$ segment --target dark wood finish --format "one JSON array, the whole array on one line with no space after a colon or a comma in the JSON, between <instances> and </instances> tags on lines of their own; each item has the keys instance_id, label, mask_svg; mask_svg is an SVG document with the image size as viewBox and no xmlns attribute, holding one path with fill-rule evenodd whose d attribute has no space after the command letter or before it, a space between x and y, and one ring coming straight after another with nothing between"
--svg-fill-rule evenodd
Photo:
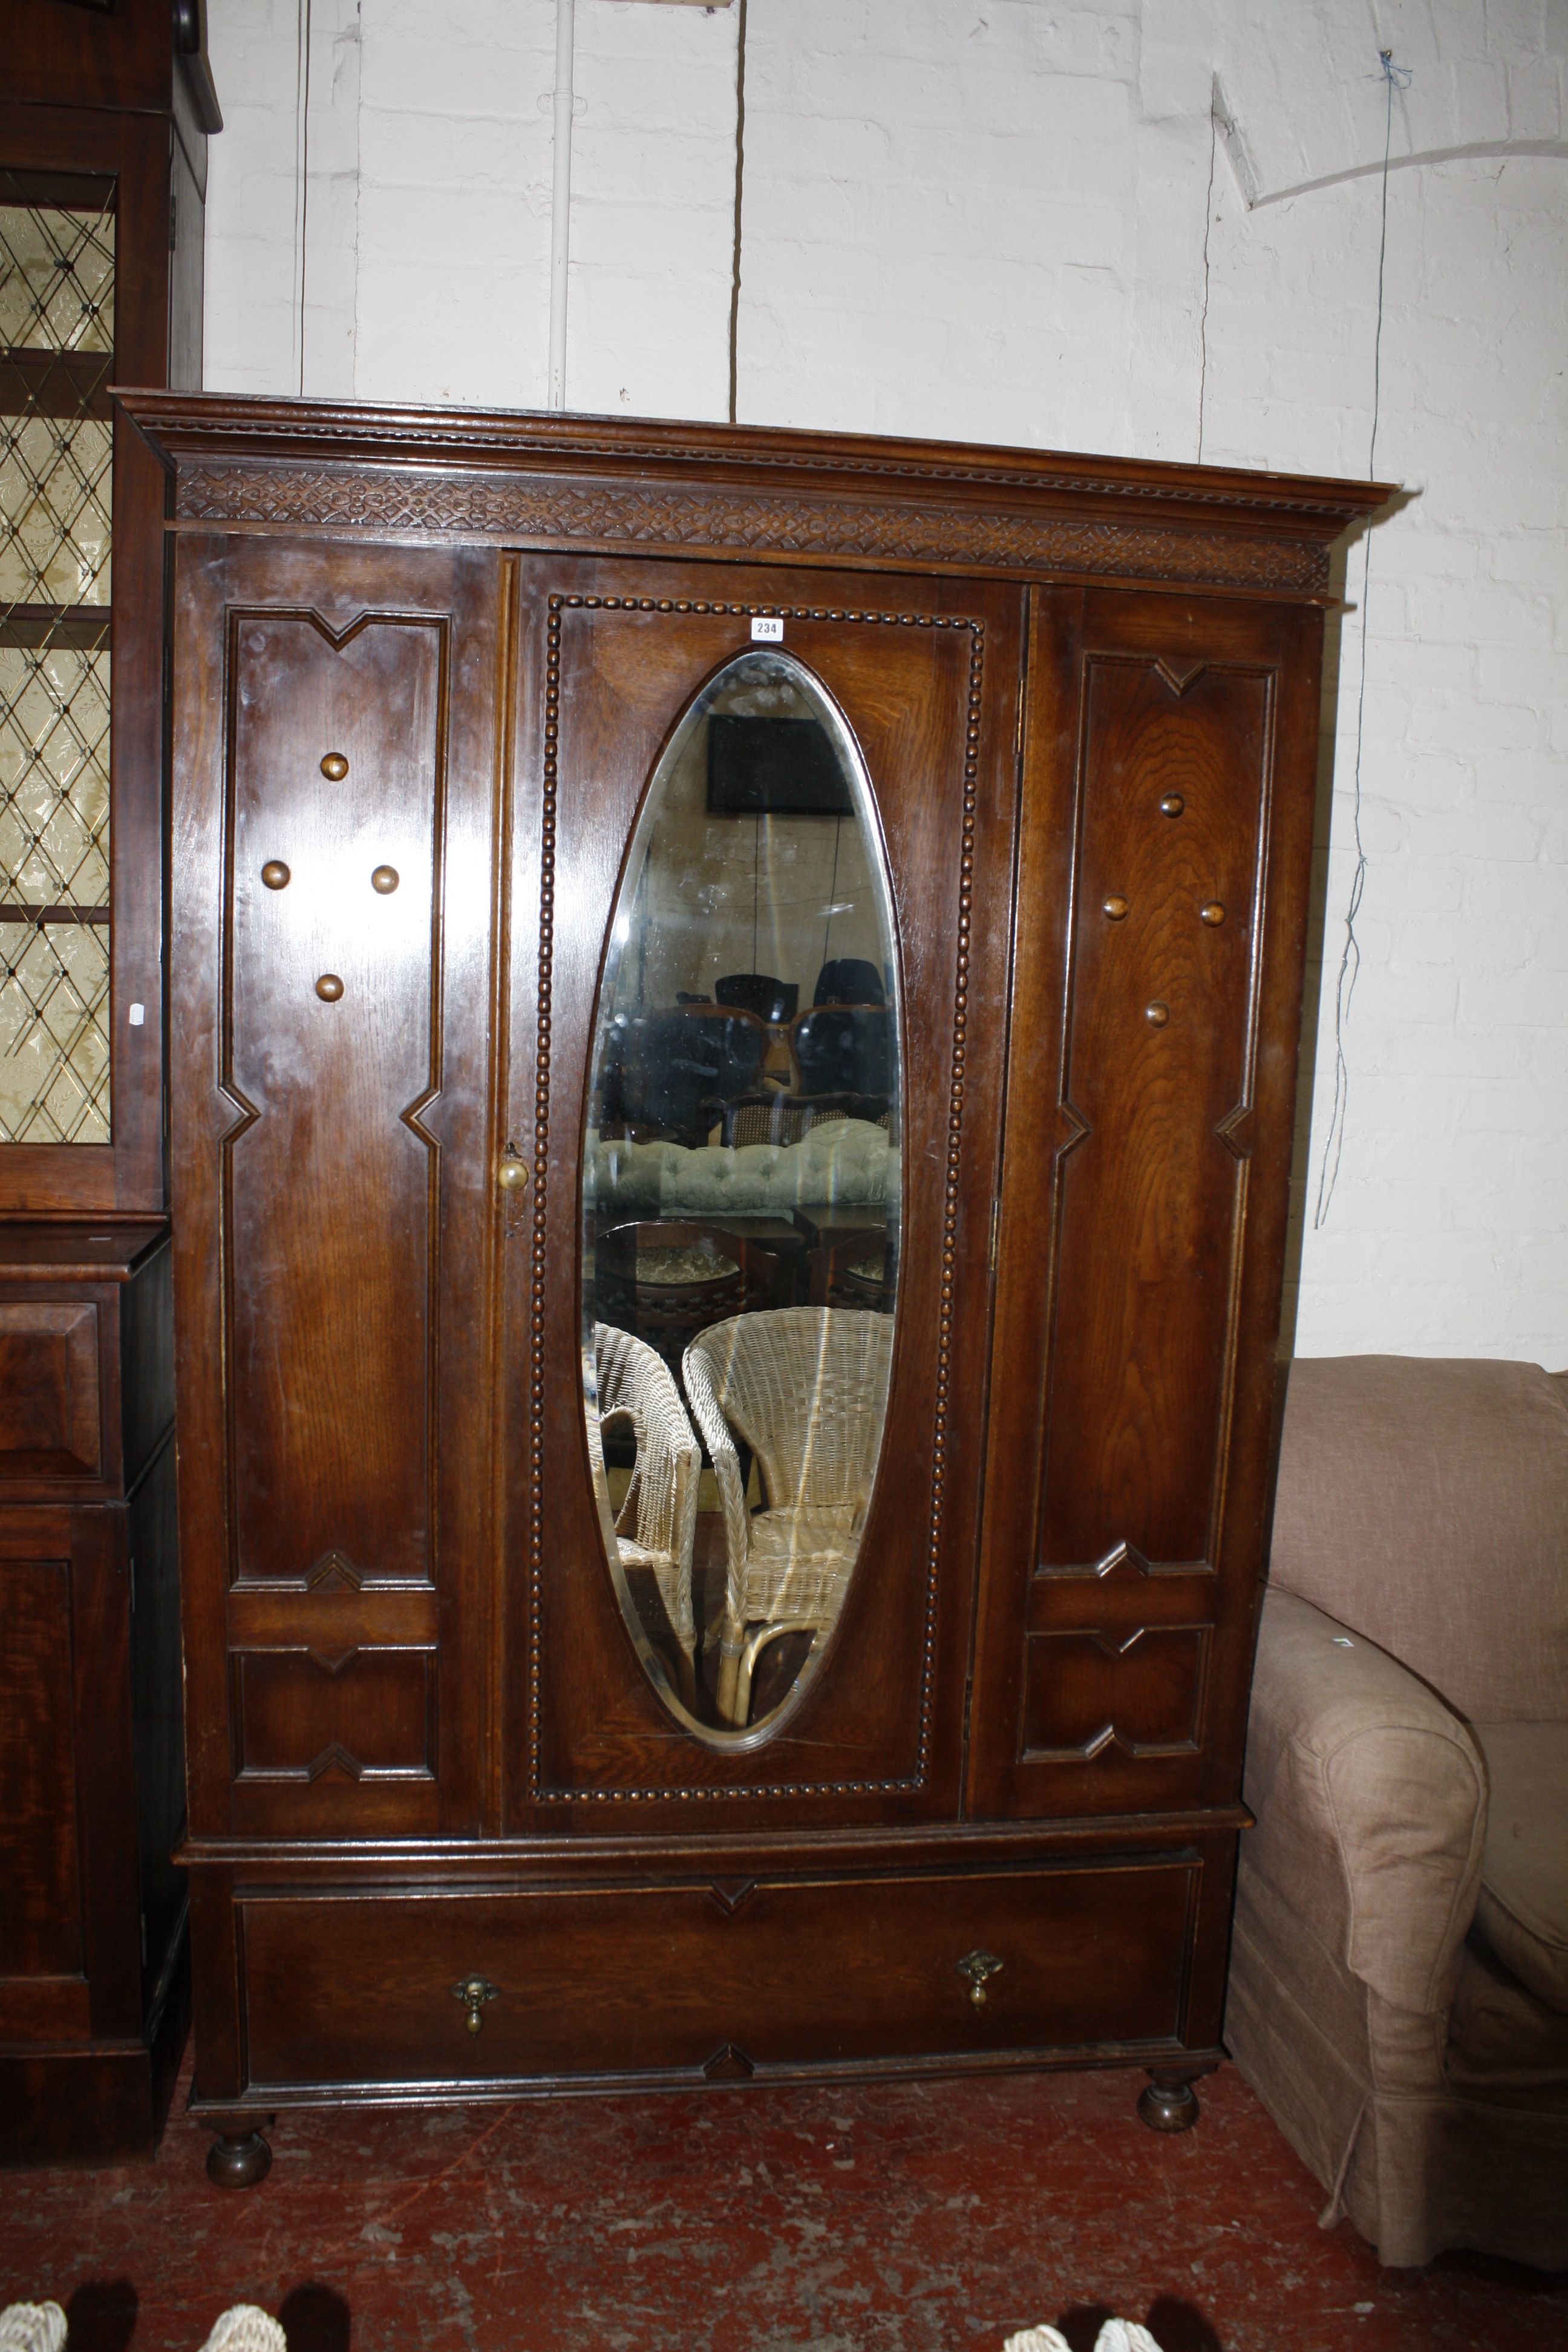
<instances>
[{"instance_id":1,"label":"dark wood finish","mask_svg":"<svg viewBox=\"0 0 1568 2352\"><path fill-rule=\"evenodd\" d=\"M753 2072L1086 2044L1177 2041L1183 2020L1183 1952L1199 1864L1193 1855L1145 1862L983 1873L966 1865L917 1878L767 1878L506 1896L455 1896L439 1904L384 1889L363 1900L274 1894L244 1901L247 2042L253 2082L280 2096L297 2084L678 2074L700 2077L725 2051ZM477 1970L497 1988L475 2035L451 1988ZM958 1963L979 1946L1003 1960L978 2007Z\"/></svg>"},{"instance_id":2,"label":"dark wood finish","mask_svg":"<svg viewBox=\"0 0 1568 2352\"><path fill-rule=\"evenodd\" d=\"M53 0L0 0L0 54L6 61L0 112L0 176L17 174L37 200L80 205L112 202L116 226L115 347L110 355L33 353L13 358L5 375L16 394L43 386L48 408L89 374L92 414L108 414L111 380L184 386L199 384L205 141L187 88L205 57L178 59L167 0L127 0L103 16ZM111 844L111 1141L105 1145L0 1145L0 1214L156 1213L164 1206L163 970L164 769L164 472L142 438L117 419L113 449L111 611L68 616L64 640L108 625L113 667L110 752ZM145 1005L146 1020L132 1029L126 1013L132 1002Z\"/></svg>"},{"instance_id":3,"label":"dark wood finish","mask_svg":"<svg viewBox=\"0 0 1568 2352\"><path fill-rule=\"evenodd\" d=\"M527 1530L528 1582L516 1581L507 1824L658 1798L718 1827L753 1790L817 1820L950 1813L957 1801L963 1694L935 1664L963 1653L971 1615L977 1458L952 1439L953 1401L984 1382L986 1295L943 1283L942 1253L983 1252L989 1223L1004 1005L1019 596L992 583L862 579L847 611L826 602L813 574L543 559L517 591L523 628L515 908L562 902L596 914L529 938L514 915L512 1058L513 1136L534 1165L529 1253L514 1250L510 1360L515 1427L540 1432L532 1456L516 1455L512 1523ZM725 1753L669 1738L669 1720L631 1647L608 1576L583 1571L602 1556L578 1392L581 1310L574 1284L550 1278L575 1252L584 1089L611 904L631 824L668 731L721 664L749 647L755 611L783 614L789 650L818 677L856 732L882 813L900 950L906 962L902 1331L888 1407L889 1443L850 1594L822 1666L756 1748ZM542 1052L533 1006L549 1001L549 1053ZM571 775L593 776L592 794L563 789ZM549 827L550 873L537 861Z\"/></svg>"},{"instance_id":4,"label":"dark wood finish","mask_svg":"<svg viewBox=\"0 0 1568 2352\"><path fill-rule=\"evenodd\" d=\"M170 473L176 571L174 1125L198 2105L225 2135L224 2177L260 2163L247 2137L273 2103L1099 2060L1148 2067L1156 2123L1191 2120L1191 2083L1217 2055L1255 1596L1262 1559L1328 546L1384 495L1374 487L806 434L195 398L149 392L126 404ZM586 1083L607 929L641 800L672 729L764 614L844 712L867 761L892 886L902 1028L900 1252L888 1436L847 1603L817 1672L750 1743L686 1736L649 1686L605 1566L581 1412L581 1178ZM877 1221L849 1205L797 1209L791 1223L829 1289ZM330 841L348 877L318 918L304 880ZM387 907L419 920L400 960L373 946ZM778 1249L780 1219L688 1220ZM397 866L398 891L374 902L353 860Z\"/></svg>"},{"instance_id":5,"label":"dark wood finish","mask_svg":"<svg viewBox=\"0 0 1568 2352\"><path fill-rule=\"evenodd\" d=\"M138 394L133 409L149 439L179 461L178 516L188 524L407 537L455 533L471 541L647 554L772 558L852 572L897 566L907 573L1167 583L1264 599L1324 602L1330 595L1329 549L1348 524L1384 502L1387 487L1137 460L747 426L480 411ZM232 462L240 444L267 466Z\"/></svg>"},{"instance_id":6,"label":"dark wood finish","mask_svg":"<svg viewBox=\"0 0 1568 2352\"><path fill-rule=\"evenodd\" d=\"M133 1488L119 1476L119 1497L106 1502L7 1503L0 1512L0 1583L7 1634L0 1652L0 1820L5 1822L6 1901L0 1908L0 2162L149 2152L161 2120L188 2011L182 1876L168 1863L183 1811L172 1499L172 1433L166 1421L160 1446ZM121 1347L120 1303L167 1262L167 1243L141 1233L141 1266L128 1252L118 1297L95 1265L97 1299L58 1307L110 1326L112 1351L92 1350L114 1377L89 1384L101 1410L91 1441L100 1455L123 1461L119 1430L100 1414L106 1391L118 1402L133 1371ZM24 1232L0 1257L0 1302L12 1305L29 1275L60 1282L46 1247L64 1238L58 1227L46 1236ZM52 1483L63 1499L82 1486L75 1461L60 1465ZM49 1484L47 1449L35 1448L27 1482L40 1490ZM28 1242L47 1244L29 1265Z\"/></svg>"},{"instance_id":7,"label":"dark wood finish","mask_svg":"<svg viewBox=\"0 0 1568 2352\"><path fill-rule=\"evenodd\" d=\"M184 1881L170 1859L184 1814L174 1483L171 1256L161 1215L165 1197L163 997L165 761L165 470L141 436L114 417L111 608L15 611L4 626L10 646L109 646L112 664L110 749L110 1140L104 1145L0 1145L0 1218L49 1220L0 1224L0 1585L17 1581L4 1666L19 1689L0 1712L0 1782L25 1802L0 1804L0 1884L23 1877L71 1962L63 1977L25 1968L0 1985L0 2158L47 2160L150 2152L161 2125L190 2016ZM0 185L6 200L112 210L115 225L114 350L110 355L23 349L0 361L0 404L110 418L111 381L199 383L205 129L218 127L202 46L180 57L169 0L122 0L101 12L47 0L0 0ZM62 910L65 919L108 922L107 907ZM47 909L5 909L37 921Z\"/></svg>"},{"instance_id":8,"label":"dark wood finish","mask_svg":"<svg viewBox=\"0 0 1568 2352\"><path fill-rule=\"evenodd\" d=\"M1181 2133L1194 2126L1199 2116L1199 2102L1193 2083L1202 2075L1171 2074L1163 2067L1151 2072L1151 2079L1141 2095L1136 2106L1140 2118L1150 2128L1164 2134Z\"/></svg>"},{"instance_id":9,"label":"dark wood finish","mask_svg":"<svg viewBox=\"0 0 1568 2352\"><path fill-rule=\"evenodd\" d=\"M175 47L169 0L121 0L102 15L59 0L0 0L0 49L7 58L7 94L15 103L52 104L72 109L91 107L166 113L171 110Z\"/></svg>"},{"instance_id":10,"label":"dark wood finish","mask_svg":"<svg viewBox=\"0 0 1568 2352\"><path fill-rule=\"evenodd\" d=\"M1217 1799L1237 1788L1257 1591L1263 1567L1286 1182L1316 752L1317 623L1297 610L1096 593L1038 594L1032 623L1034 691L1026 741L1007 1149L1002 1192L973 1802L983 1811L1065 1812Z\"/></svg>"},{"instance_id":11,"label":"dark wood finish","mask_svg":"<svg viewBox=\"0 0 1568 2352\"><path fill-rule=\"evenodd\" d=\"M489 1050L497 909L483 877L494 860L500 564L489 552L350 552L236 541L184 547L181 587L193 625L178 645L176 925L185 952L172 977L174 1147L185 1179L175 1246L192 1822L203 1831L463 1832L476 1827L490 1537L494 1072ZM286 887L264 887L260 868L276 858L290 869ZM330 968L343 993L324 1001L315 982ZM400 876L391 894L372 886L383 862Z\"/></svg>"},{"instance_id":12,"label":"dark wood finish","mask_svg":"<svg viewBox=\"0 0 1568 2352\"><path fill-rule=\"evenodd\" d=\"M268 2174L272 2161L270 2147L260 2132L254 2129L216 2136L208 2152L205 2168L209 2178L216 2186L238 2189L255 2187Z\"/></svg>"},{"instance_id":13,"label":"dark wood finish","mask_svg":"<svg viewBox=\"0 0 1568 2352\"><path fill-rule=\"evenodd\" d=\"M58 1559L5 1560L3 1575L6 1639L0 1652L0 1717L6 1728L0 1774L0 1806L8 1829L6 1902L0 1922L0 2014L8 2032L34 2000L46 2003L53 2025L87 2023L87 1988L82 1968L81 1897L75 1787L71 1659L71 1585L68 1550Z\"/></svg>"},{"instance_id":14,"label":"dark wood finish","mask_svg":"<svg viewBox=\"0 0 1568 2352\"><path fill-rule=\"evenodd\" d=\"M95 1301L47 1302L29 1299L0 1303L0 1475L22 1478L95 1477L100 1471L100 1406L98 1374L100 1347L98 1309Z\"/></svg>"}]
</instances>

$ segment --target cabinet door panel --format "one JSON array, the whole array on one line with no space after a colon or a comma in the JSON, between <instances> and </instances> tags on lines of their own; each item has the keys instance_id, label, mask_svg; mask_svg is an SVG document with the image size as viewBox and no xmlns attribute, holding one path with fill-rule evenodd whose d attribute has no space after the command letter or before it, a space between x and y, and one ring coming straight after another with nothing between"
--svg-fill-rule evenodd
<instances>
[{"instance_id":1,"label":"cabinet door panel","mask_svg":"<svg viewBox=\"0 0 1568 2352\"><path fill-rule=\"evenodd\" d=\"M525 571L525 635L514 906L510 1140L531 1177L511 1198L508 1357L514 1540L509 1668L513 1820L605 1822L610 1805L657 1829L678 1805L715 1826L756 1791L839 1816L953 1806L978 1487L978 1448L964 1433L984 1380L986 1246L992 1213L1013 809L1018 595L979 583L856 578L852 601L807 574L541 558ZM869 782L892 899L903 1057L897 1304L882 1450L849 1585L816 1675L745 1738L708 1738L673 1719L644 1672L607 1564L584 1415L583 1177L595 1034L608 925L640 809L664 751L703 688L749 650L757 615L783 623L782 649L844 719ZM810 935L784 942L747 897L742 961L761 961L810 1008L820 973L842 950L826 937L837 901L825 866L826 902L812 901ZM752 856L763 820L726 808L712 772L692 811L694 856L713 877L717 928L726 868ZM826 1249L805 1205L776 1206L782 1282L789 1280L788 1242ZM800 872L807 856L770 819L775 868ZM660 1202L620 1214L674 1217L679 1202L668 1188ZM667 973L647 1006L662 1019L675 992ZM698 1600L697 1671L710 1664ZM528 907L542 907L536 944L522 927ZM700 1170L730 1179L721 1147ZM731 1539L710 1500L715 1548Z\"/></svg>"},{"instance_id":2,"label":"cabinet door panel","mask_svg":"<svg viewBox=\"0 0 1568 2352\"><path fill-rule=\"evenodd\" d=\"M1255 1580L1261 1570L1277 1325L1314 772L1318 617L1161 598L1039 597L1032 625L1030 718L1021 828L1017 955L1000 1244L973 1791L980 1807L1047 1813L1234 1796Z\"/></svg>"},{"instance_id":3,"label":"cabinet door panel","mask_svg":"<svg viewBox=\"0 0 1568 2352\"><path fill-rule=\"evenodd\" d=\"M0 1894L0 2042L47 2043L137 2032L141 2022L134 1767L125 1671L129 1632L129 1565L123 1511L100 1507L66 1511L12 1508L0 1517L0 1604L6 1633L0 1648L0 1816L6 1824L6 1874Z\"/></svg>"},{"instance_id":4,"label":"cabinet door panel","mask_svg":"<svg viewBox=\"0 0 1568 2352\"><path fill-rule=\"evenodd\" d=\"M6 1633L0 1650L0 1808L7 1826L6 1891L0 1911L0 1989L6 1980L81 1977L83 1952L78 1845L69 1559L0 1559L0 1600Z\"/></svg>"},{"instance_id":5,"label":"cabinet door panel","mask_svg":"<svg viewBox=\"0 0 1568 2352\"><path fill-rule=\"evenodd\" d=\"M433 1023L442 939L434 913L446 785L441 739L445 617L370 616L341 641L315 616L241 610L229 616L233 803L229 876L230 1033L225 1080L245 1123L226 1147L234 1280L230 1307L234 1575L241 1583L270 1578L431 1580L433 1391L429 1377L439 1265L439 1141L426 1117L444 1090ZM322 758L345 763L342 777L325 777ZM371 877L386 870L396 887L382 893Z\"/></svg>"},{"instance_id":6,"label":"cabinet door panel","mask_svg":"<svg viewBox=\"0 0 1568 2352\"><path fill-rule=\"evenodd\" d=\"M174 1145L183 1213L177 1228L183 1559L190 1625L193 1822L209 1828L391 1830L472 1827L477 1818L488 1498L489 1271L491 1234L493 907L499 560L488 553L193 543L182 549L175 784Z\"/></svg>"}]
</instances>

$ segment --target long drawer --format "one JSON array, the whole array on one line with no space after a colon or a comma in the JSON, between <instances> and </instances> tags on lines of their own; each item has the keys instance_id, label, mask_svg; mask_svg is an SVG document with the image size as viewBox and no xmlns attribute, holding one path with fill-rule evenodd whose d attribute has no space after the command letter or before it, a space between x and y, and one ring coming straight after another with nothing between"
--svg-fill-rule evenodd
<instances>
[{"instance_id":1,"label":"long drawer","mask_svg":"<svg viewBox=\"0 0 1568 2352\"><path fill-rule=\"evenodd\" d=\"M1194 1854L905 1876L808 1877L501 1892L250 1888L239 1899L247 2077L252 2092L373 2084L433 2086L470 2081L745 2074L773 2070L1179 2041L1202 1866ZM474 1978L484 1980L477 2000L456 1990Z\"/></svg>"}]
</instances>

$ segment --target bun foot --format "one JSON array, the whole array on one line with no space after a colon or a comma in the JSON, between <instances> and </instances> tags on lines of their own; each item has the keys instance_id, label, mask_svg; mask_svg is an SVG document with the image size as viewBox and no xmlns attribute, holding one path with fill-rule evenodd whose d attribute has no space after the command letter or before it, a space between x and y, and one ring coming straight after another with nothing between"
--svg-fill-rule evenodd
<instances>
[{"instance_id":1,"label":"bun foot","mask_svg":"<svg viewBox=\"0 0 1568 2352\"><path fill-rule=\"evenodd\" d=\"M1152 2074L1137 2103L1140 2118L1150 2129L1173 2135L1192 2128L1200 2116L1200 2104L1191 2080Z\"/></svg>"},{"instance_id":2,"label":"bun foot","mask_svg":"<svg viewBox=\"0 0 1568 2352\"><path fill-rule=\"evenodd\" d=\"M267 2177L273 2158L269 2145L259 2131L220 2134L214 2141L205 2161L208 2177L216 2185L244 2189L257 2185Z\"/></svg>"}]
</instances>

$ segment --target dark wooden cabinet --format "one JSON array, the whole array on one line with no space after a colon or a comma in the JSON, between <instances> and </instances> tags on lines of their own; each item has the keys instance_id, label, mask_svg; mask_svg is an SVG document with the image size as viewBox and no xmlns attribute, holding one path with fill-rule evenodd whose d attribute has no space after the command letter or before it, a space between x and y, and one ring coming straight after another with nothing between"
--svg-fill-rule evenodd
<instances>
[{"instance_id":1,"label":"dark wooden cabinet","mask_svg":"<svg viewBox=\"0 0 1568 2352\"><path fill-rule=\"evenodd\" d=\"M173 1434L171 1263L164 1211L165 496L163 468L112 406L113 382L199 384L206 135L220 124L201 42L201 10L145 0L87 8L60 0L0 0L0 721L5 742L0 859L0 2159L118 2156L152 2147L186 2023L184 1878L170 1861L184 1819Z\"/></svg>"},{"instance_id":2,"label":"dark wooden cabinet","mask_svg":"<svg viewBox=\"0 0 1568 2352\"><path fill-rule=\"evenodd\" d=\"M172 1863L184 1812L176 1561L170 1245L166 1227L132 1225L86 1234L64 1223L0 1225L0 1818L5 1823L5 1902L0 1906L0 2159L120 2156L151 2147L183 2043L188 2012L183 1875Z\"/></svg>"},{"instance_id":3,"label":"dark wooden cabinet","mask_svg":"<svg viewBox=\"0 0 1568 2352\"><path fill-rule=\"evenodd\" d=\"M1373 487L796 434L143 394L127 405L168 474L174 562L173 1134L198 2107L220 2125L219 2176L259 2177L256 2121L281 2102L1095 2061L1148 2067L1147 2119L1178 2128L1217 2049L1247 1685L1264 1539L1330 543L1382 498ZM837 1023L849 1095L808 1097L795 1006ZM668 1279L689 1333L637 1341L638 1296ZM784 1107L752 1155L721 1140L769 1086ZM809 1271L825 1234L847 1242L831 1284ZM766 1286L741 1272L760 1233L773 1255Z\"/></svg>"}]
</instances>

